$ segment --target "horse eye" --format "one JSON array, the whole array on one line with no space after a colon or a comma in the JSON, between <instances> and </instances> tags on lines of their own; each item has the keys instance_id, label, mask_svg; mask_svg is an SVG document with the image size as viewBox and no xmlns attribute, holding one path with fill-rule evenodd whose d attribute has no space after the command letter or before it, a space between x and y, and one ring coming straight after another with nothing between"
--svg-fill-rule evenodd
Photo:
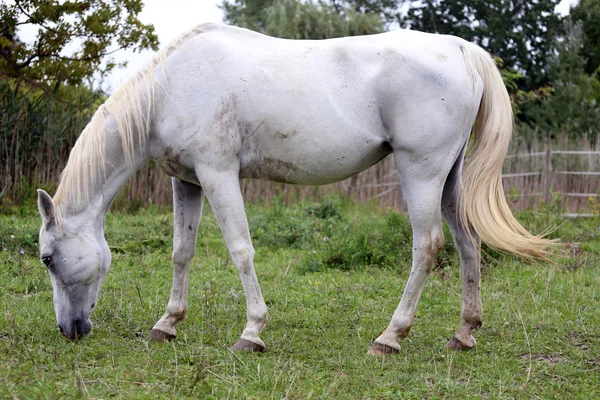
<instances>
[{"instance_id":1,"label":"horse eye","mask_svg":"<svg viewBox=\"0 0 600 400\"><path fill-rule=\"evenodd\" d=\"M41 258L42 262L47 266L49 266L51 262L52 261L51 256L45 256Z\"/></svg>"}]
</instances>

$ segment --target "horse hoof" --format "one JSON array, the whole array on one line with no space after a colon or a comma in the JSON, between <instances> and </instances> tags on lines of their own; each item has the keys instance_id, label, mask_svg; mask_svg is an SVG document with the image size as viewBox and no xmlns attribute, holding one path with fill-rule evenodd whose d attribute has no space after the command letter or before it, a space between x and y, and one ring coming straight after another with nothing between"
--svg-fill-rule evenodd
<instances>
[{"instance_id":1,"label":"horse hoof","mask_svg":"<svg viewBox=\"0 0 600 400\"><path fill-rule=\"evenodd\" d=\"M377 356L383 356L391 354L399 353L399 349L380 343L376 342L374 342L370 347L368 351L368 355L369 354Z\"/></svg>"},{"instance_id":2,"label":"horse hoof","mask_svg":"<svg viewBox=\"0 0 600 400\"><path fill-rule=\"evenodd\" d=\"M156 329L152 329L150 333L149 338L151 341L168 342L169 342L175 338L176 336L160 330Z\"/></svg>"},{"instance_id":3,"label":"horse hoof","mask_svg":"<svg viewBox=\"0 0 600 400\"><path fill-rule=\"evenodd\" d=\"M476 345L476 342L474 338L470 335L470 336L467 342L464 342L460 340L455 336L447 343L446 348L453 350L457 350L464 351L473 349Z\"/></svg>"},{"instance_id":4,"label":"horse hoof","mask_svg":"<svg viewBox=\"0 0 600 400\"><path fill-rule=\"evenodd\" d=\"M261 352L265 352L265 347L261 344L257 343L244 339L239 339L231 348L232 350L237 351Z\"/></svg>"}]
</instances>

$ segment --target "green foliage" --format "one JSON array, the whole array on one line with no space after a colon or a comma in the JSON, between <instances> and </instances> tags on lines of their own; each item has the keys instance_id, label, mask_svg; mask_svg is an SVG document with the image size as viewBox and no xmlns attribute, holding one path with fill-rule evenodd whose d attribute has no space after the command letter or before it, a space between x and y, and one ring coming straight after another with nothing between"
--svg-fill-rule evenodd
<instances>
[{"instance_id":1,"label":"green foliage","mask_svg":"<svg viewBox=\"0 0 600 400\"><path fill-rule=\"evenodd\" d=\"M335 219L343 222L343 215L341 209L343 206L343 200L336 196L328 196L322 201L318 203L313 205L309 203L309 204L305 206L305 210L306 214L312 217L322 220Z\"/></svg>"},{"instance_id":2,"label":"green foliage","mask_svg":"<svg viewBox=\"0 0 600 400\"><path fill-rule=\"evenodd\" d=\"M396 15L402 7L406 0L329 0L325 2L330 5L339 13L345 9L352 9L358 12L369 14L374 14L382 16L387 24L394 23ZM324 3L325 1L322 0L319 2Z\"/></svg>"},{"instance_id":3,"label":"green foliage","mask_svg":"<svg viewBox=\"0 0 600 400\"><path fill-rule=\"evenodd\" d=\"M224 0L222 4L219 7L224 11L224 21L229 24L247 28L256 31L261 32L265 32L265 11L274 4L274 0Z\"/></svg>"},{"instance_id":4,"label":"green foliage","mask_svg":"<svg viewBox=\"0 0 600 400\"><path fill-rule=\"evenodd\" d=\"M585 62L585 72L590 75L596 74L600 66L600 0L579 0L577 4L570 9L569 17L574 23L581 22L583 30L583 43L580 52ZM600 99L600 96L596 98Z\"/></svg>"},{"instance_id":5,"label":"green foliage","mask_svg":"<svg viewBox=\"0 0 600 400\"><path fill-rule=\"evenodd\" d=\"M381 15L369 12L362 12L336 3L335 7L321 2L315 3L311 1L303 2L296 0L236 0L232 2L225 0L221 6L225 13L225 21L233 25L245 27L273 36L294 39L321 39L345 36L362 35L377 33L384 31L384 22Z\"/></svg>"},{"instance_id":6,"label":"green foliage","mask_svg":"<svg viewBox=\"0 0 600 400\"><path fill-rule=\"evenodd\" d=\"M502 59L498 57L493 57L500 71L504 83L509 93L513 110L513 114L518 118L521 114L522 108L528 104L535 102L543 102L552 94L553 90L550 86L529 90L524 90L519 88L519 82L523 79L523 75L519 72L508 67L505 67Z\"/></svg>"},{"instance_id":7,"label":"green foliage","mask_svg":"<svg viewBox=\"0 0 600 400\"><path fill-rule=\"evenodd\" d=\"M383 222L379 217L375 221L348 219L347 208L338 197L331 196L318 203L302 203L289 207L277 199L267 208L256 212L256 206L251 206L249 212L249 223L254 245L258 248L265 247L275 250L279 248L305 249L307 255L298 263L298 268L304 272L322 271L331 268L343 270L353 270L369 267L397 268L410 263L412 230L407 218L396 213L389 214Z\"/></svg>"},{"instance_id":8,"label":"green foliage","mask_svg":"<svg viewBox=\"0 0 600 400\"><path fill-rule=\"evenodd\" d=\"M11 78L19 78L49 86L62 82L72 85L81 84L96 74L103 76L112 70L116 65L113 59L106 57L116 51L129 48L146 49L151 48L156 50L158 46L158 39L154 32L153 26L141 23L137 17L143 6L142 0L112 0L68 1L18 0L13 2L1 2L0 8L0 76ZM19 36L18 29L23 25L32 25L39 29L32 44L24 42ZM78 46L71 54L65 54L63 49Z\"/></svg>"},{"instance_id":9,"label":"green foliage","mask_svg":"<svg viewBox=\"0 0 600 400\"><path fill-rule=\"evenodd\" d=\"M411 1L406 17L399 14L398 19L403 27L429 32L455 35L480 45L493 54L502 58L506 66L517 71L522 71L524 76L523 89L529 90L548 83L547 66L555 50L554 40L560 33L560 17L554 10L560 0L542 0L538 1L514 0L509 1L499 0L474 1L454 0Z\"/></svg>"},{"instance_id":10,"label":"green foliage","mask_svg":"<svg viewBox=\"0 0 600 400\"><path fill-rule=\"evenodd\" d=\"M386 217L384 224L355 224L336 227L329 235L314 241L308 254L299 264L300 271L311 272L321 271L332 268L348 271L369 267L380 267L396 269L410 264L412 233L411 225L407 218L396 213L392 213Z\"/></svg>"},{"instance_id":11,"label":"green foliage","mask_svg":"<svg viewBox=\"0 0 600 400\"><path fill-rule=\"evenodd\" d=\"M303 248L317 238L331 235L333 231L345 223L340 210L342 205L338 197L329 197L317 204L310 203L306 205L300 203L294 207L288 207L279 198L275 198L267 209L257 213L253 212L255 206L250 205L249 215L249 223L253 241L258 246L265 246L273 248L285 247L296 248Z\"/></svg>"},{"instance_id":12,"label":"green foliage","mask_svg":"<svg viewBox=\"0 0 600 400\"><path fill-rule=\"evenodd\" d=\"M562 41L557 43L558 52L549 67L549 75L553 83L553 94L544 101L531 104L526 110L527 115L532 119L531 123L543 131L561 131L572 137L580 137L587 134L594 141L600 129L600 105L596 96L596 89L599 84L598 77L587 75L584 69L584 61L579 54L583 46L582 23L573 23L568 19L565 24L565 36Z\"/></svg>"},{"instance_id":13,"label":"green foliage","mask_svg":"<svg viewBox=\"0 0 600 400\"><path fill-rule=\"evenodd\" d=\"M37 253L38 243L38 233L39 226L36 227L35 224L28 223L30 224L23 223L23 217L17 217L15 214L9 217L7 216L3 218L3 222L0 226L0 251L8 250L9 249L16 254L22 251L30 255ZM38 219L35 215L31 214L26 217L31 221Z\"/></svg>"},{"instance_id":14,"label":"green foliage","mask_svg":"<svg viewBox=\"0 0 600 400\"><path fill-rule=\"evenodd\" d=\"M0 212L14 205L22 204L26 201L33 203L36 196L35 189L39 187L50 189L47 185L55 184L62 169L65 164L70 150L81 132L93 114L102 95L83 86L56 86L52 94L19 80L0 80L0 157L0 189Z\"/></svg>"},{"instance_id":15,"label":"green foliage","mask_svg":"<svg viewBox=\"0 0 600 400\"><path fill-rule=\"evenodd\" d=\"M118 213L110 216L111 224L114 228L107 232L107 239L110 244L110 248L113 254L136 254L140 255L145 253L158 252L169 254L172 247L172 238L173 229L172 216L164 212L155 206L151 206L145 209L141 207L136 214L132 214Z\"/></svg>"}]
</instances>

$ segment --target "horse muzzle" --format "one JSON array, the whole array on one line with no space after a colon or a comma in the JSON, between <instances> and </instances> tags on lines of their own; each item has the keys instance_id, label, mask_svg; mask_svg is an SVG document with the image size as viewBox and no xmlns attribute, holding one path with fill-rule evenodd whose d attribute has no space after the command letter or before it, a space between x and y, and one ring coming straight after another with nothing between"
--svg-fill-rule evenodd
<instances>
[{"instance_id":1,"label":"horse muzzle","mask_svg":"<svg viewBox=\"0 0 600 400\"><path fill-rule=\"evenodd\" d=\"M93 324L89 319L76 319L69 324L59 324L58 327L61 334L66 338L72 341L77 340L86 335L91 331Z\"/></svg>"}]
</instances>

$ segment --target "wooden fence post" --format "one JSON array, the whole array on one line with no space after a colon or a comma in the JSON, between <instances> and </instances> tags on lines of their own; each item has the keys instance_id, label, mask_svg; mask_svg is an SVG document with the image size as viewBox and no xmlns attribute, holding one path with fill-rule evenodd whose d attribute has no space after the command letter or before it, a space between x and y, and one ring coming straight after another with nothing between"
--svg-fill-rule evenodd
<instances>
[{"instance_id":1,"label":"wooden fence post","mask_svg":"<svg viewBox=\"0 0 600 400\"><path fill-rule=\"evenodd\" d=\"M545 159L544 184L545 199L546 205L550 203L552 199L552 152L549 139L545 145Z\"/></svg>"}]
</instances>

